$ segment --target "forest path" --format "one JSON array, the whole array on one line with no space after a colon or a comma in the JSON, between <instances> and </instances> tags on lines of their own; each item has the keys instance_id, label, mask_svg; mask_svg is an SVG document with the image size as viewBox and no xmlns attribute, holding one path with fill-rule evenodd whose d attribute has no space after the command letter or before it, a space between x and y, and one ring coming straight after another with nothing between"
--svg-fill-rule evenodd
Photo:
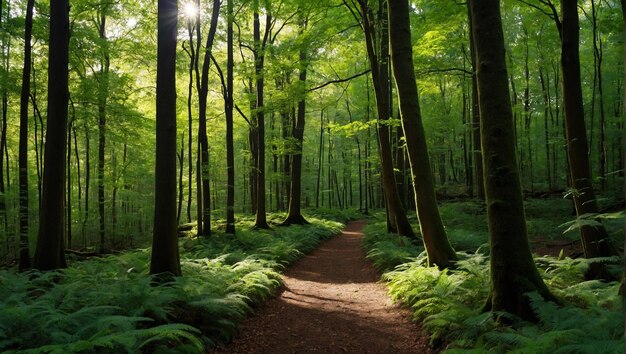
<instances>
[{"instance_id":1,"label":"forest path","mask_svg":"<svg viewBox=\"0 0 626 354\"><path fill-rule=\"evenodd\" d=\"M285 286L276 297L267 301L256 313L242 324L240 333L231 344L217 350L216 353L335 353L430 353L428 346L428 336L414 323L410 321L411 315L409 311L393 304L387 295L384 284L378 283L379 277L371 262L365 258L362 242L364 221L355 221L348 224L342 233L326 242L313 252L288 268L283 276Z\"/></svg>"}]
</instances>

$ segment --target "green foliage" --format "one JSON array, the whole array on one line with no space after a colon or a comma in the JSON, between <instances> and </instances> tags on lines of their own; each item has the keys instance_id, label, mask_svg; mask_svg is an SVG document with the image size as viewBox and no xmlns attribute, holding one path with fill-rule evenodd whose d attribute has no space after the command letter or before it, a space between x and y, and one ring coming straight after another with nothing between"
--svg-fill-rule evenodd
<instances>
[{"instance_id":1,"label":"green foliage","mask_svg":"<svg viewBox=\"0 0 626 354\"><path fill-rule=\"evenodd\" d=\"M343 224L309 217L311 224L306 226L278 227L271 230L252 230L240 222L237 236L215 233L210 239L181 239L181 263L184 276L165 284L156 284L148 274L150 257L149 249L130 251L122 254L73 263L64 271L43 273L35 272L21 274L7 270L0 273L0 338L0 352L22 351L38 353L173 351L180 352L202 352L207 348L230 340L239 320L249 313L254 305L268 298L281 283L279 270L311 250L322 240L336 234Z\"/></svg>"},{"instance_id":2,"label":"green foliage","mask_svg":"<svg viewBox=\"0 0 626 354\"><path fill-rule=\"evenodd\" d=\"M549 256L536 258L537 265L547 284L562 302L562 306L543 300L538 294L528 293L534 311L539 320L537 324L527 322L506 313L481 312L489 287L489 270L488 257L480 249L474 253L458 252L459 259L454 270L426 267L426 255L413 245L400 242L397 236L385 233L385 220L371 222L365 230L365 246L369 256L380 270L386 270L383 276L393 300L400 301L411 308L415 321L420 321L431 336L431 345L438 349L446 349L446 353L481 353L485 352L540 353L552 352L561 353L616 353L624 351L624 315L617 282L583 281L584 272L591 262L615 262L615 258L599 259L573 259L566 257L557 258ZM476 210L463 203L454 203L455 207L445 207L472 213ZM498 324L494 318L503 316L508 319L509 325ZM456 215L457 220L468 219L468 215ZM448 225L448 232L454 229Z\"/></svg>"}]
</instances>

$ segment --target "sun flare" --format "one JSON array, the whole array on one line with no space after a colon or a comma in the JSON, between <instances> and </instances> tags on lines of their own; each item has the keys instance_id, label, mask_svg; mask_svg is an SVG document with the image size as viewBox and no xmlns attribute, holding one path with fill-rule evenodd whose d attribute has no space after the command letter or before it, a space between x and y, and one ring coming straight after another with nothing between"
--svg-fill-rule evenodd
<instances>
[{"instance_id":1,"label":"sun flare","mask_svg":"<svg viewBox=\"0 0 626 354\"><path fill-rule=\"evenodd\" d=\"M197 7L193 2L189 1L183 5L183 12L184 16L188 18L192 18L196 16L198 12L199 11Z\"/></svg>"}]
</instances>

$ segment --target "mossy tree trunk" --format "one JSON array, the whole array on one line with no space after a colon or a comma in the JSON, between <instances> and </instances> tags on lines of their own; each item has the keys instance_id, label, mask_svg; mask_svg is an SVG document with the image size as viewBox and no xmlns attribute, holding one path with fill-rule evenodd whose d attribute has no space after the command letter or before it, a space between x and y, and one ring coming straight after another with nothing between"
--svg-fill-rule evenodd
<instances>
[{"instance_id":1,"label":"mossy tree trunk","mask_svg":"<svg viewBox=\"0 0 626 354\"><path fill-rule=\"evenodd\" d=\"M157 42L156 135L155 200L154 226L150 272L152 274L169 273L175 276L181 275L181 270L179 257L176 212L176 75L177 17L178 8L176 0L158 0L158 27Z\"/></svg>"},{"instance_id":2,"label":"mossy tree trunk","mask_svg":"<svg viewBox=\"0 0 626 354\"><path fill-rule=\"evenodd\" d=\"M415 196L417 215L428 256L428 265L436 265L442 268L450 267L456 259L456 254L449 242L439 213L426 141L420 113L419 100L414 71L408 0L403 0L388 1L389 15L389 31L392 66L397 88L401 118L406 139Z\"/></svg>"},{"instance_id":3,"label":"mossy tree trunk","mask_svg":"<svg viewBox=\"0 0 626 354\"><path fill-rule=\"evenodd\" d=\"M481 134L486 203L487 207L490 243L490 293L486 307L487 310L509 312L527 320L535 318L525 293L537 291L547 300L555 300L544 283L533 261L527 237L522 195L516 152L512 110L510 100L499 0L471 0L470 7L476 51L477 78L481 119Z\"/></svg>"},{"instance_id":4,"label":"mossy tree trunk","mask_svg":"<svg viewBox=\"0 0 626 354\"><path fill-rule=\"evenodd\" d=\"M64 0L51 1L50 12L48 87L48 120L46 137L43 182L38 239L33 264L34 268L41 270L52 270L66 267L64 236L65 222L64 214L65 184L66 173L65 168L66 137L69 95L68 84L69 38L69 0Z\"/></svg>"}]
</instances>

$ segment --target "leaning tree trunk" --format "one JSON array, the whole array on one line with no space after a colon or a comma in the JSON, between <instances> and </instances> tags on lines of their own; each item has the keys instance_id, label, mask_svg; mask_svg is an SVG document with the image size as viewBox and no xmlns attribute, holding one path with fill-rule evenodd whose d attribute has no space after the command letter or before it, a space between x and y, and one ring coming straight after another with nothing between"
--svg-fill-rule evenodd
<instances>
[{"instance_id":1,"label":"leaning tree trunk","mask_svg":"<svg viewBox=\"0 0 626 354\"><path fill-rule=\"evenodd\" d=\"M477 77L481 118L481 131L486 201L488 216L490 243L490 293L486 306L486 310L509 312L525 319L535 319L526 293L537 291L547 300L554 300L554 296L548 290L534 264L527 237L520 178L517 161L512 109L510 101L499 0L471 0L470 4L476 48Z\"/></svg>"},{"instance_id":2,"label":"leaning tree trunk","mask_svg":"<svg viewBox=\"0 0 626 354\"><path fill-rule=\"evenodd\" d=\"M373 13L365 1L360 1L362 16L364 20L363 24L366 40L366 47L372 73L372 79L375 93L378 118L377 127L381 166L383 193L384 191L388 216L387 221L388 231L412 238L416 237L409 222L398 192L394 171L390 140L390 131L389 118L391 114L390 106L389 73L389 37L386 4L383 0L379 0L380 9L378 18L379 24L379 30L378 37L374 33ZM377 54L375 47L379 50ZM379 43L375 40L379 38Z\"/></svg>"},{"instance_id":3,"label":"leaning tree trunk","mask_svg":"<svg viewBox=\"0 0 626 354\"><path fill-rule=\"evenodd\" d=\"M31 46L32 30L32 24L34 0L28 0L27 5L27 11L25 21L25 37L24 58L22 76L22 86L20 100L20 121L19 144L19 203L20 237L19 268L20 272L31 267L29 247L29 206L28 183L28 120L29 116L28 105L30 94L30 72L32 48Z\"/></svg>"},{"instance_id":4,"label":"leaning tree trunk","mask_svg":"<svg viewBox=\"0 0 626 354\"><path fill-rule=\"evenodd\" d=\"M177 4L177 0L158 0L158 27L156 99L156 155L155 178L155 209L150 274L170 273L175 276L181 275L178 245L176 214L176 80Z\"/></svg>"},{"instance_id":5,"label":"leaning tree trunk","mask_svg":"<svg viewBox=\"0 0 626 354\"><path fill-rule=\"evenodd\" d=\"M439 213L434 187L431 167L421 117L413 61L408 0L395 0L389 2L389 23L392 65L397 88L402 123L405 134L415 194L416 209L425 246L428 256L428 265L435 264L441 268L449 267L457 259L456 254L449 242Z\"/></svg>"},{"instance_id":6,"label":"leaning tree trunk","mask_svg":"<svg viewBox=\"0 0 626 354\"><path fill-rule=\"evenodd\" d=\"M69 90L68 89L69 35L69 0L57 0L50 3L49 63L48 76L48 121L46 135L43 184L43 192L41 204L38 238L33 264L34 268L41 270L51 270L66 267L64 236L65 219L64 214L65 180L65 156Z\"/></svg>"},{"instance_id":7,"label":"leaning tree trunk","mask_svg":"<svg viewBox=\"0 0 626 354\"><path fill-rule=\"evenodd\" d=\"M588 147L584 117L583 99L581 85L579 53L579 26L577 0L563 0L561 4L562 20L562 50L561 54L562 82L567 144L567 152L570 169L570 175L575 192L573 193L577 216L598 213L598 206L593 188L588 153ZM605 228L601 226L581 226L581 235L584 253L586 258L611 256L616 254ZM586 279L605 278L609 276L603 263L596 262L591 264L586 274Z\"/></svg>"}]
</instances>

